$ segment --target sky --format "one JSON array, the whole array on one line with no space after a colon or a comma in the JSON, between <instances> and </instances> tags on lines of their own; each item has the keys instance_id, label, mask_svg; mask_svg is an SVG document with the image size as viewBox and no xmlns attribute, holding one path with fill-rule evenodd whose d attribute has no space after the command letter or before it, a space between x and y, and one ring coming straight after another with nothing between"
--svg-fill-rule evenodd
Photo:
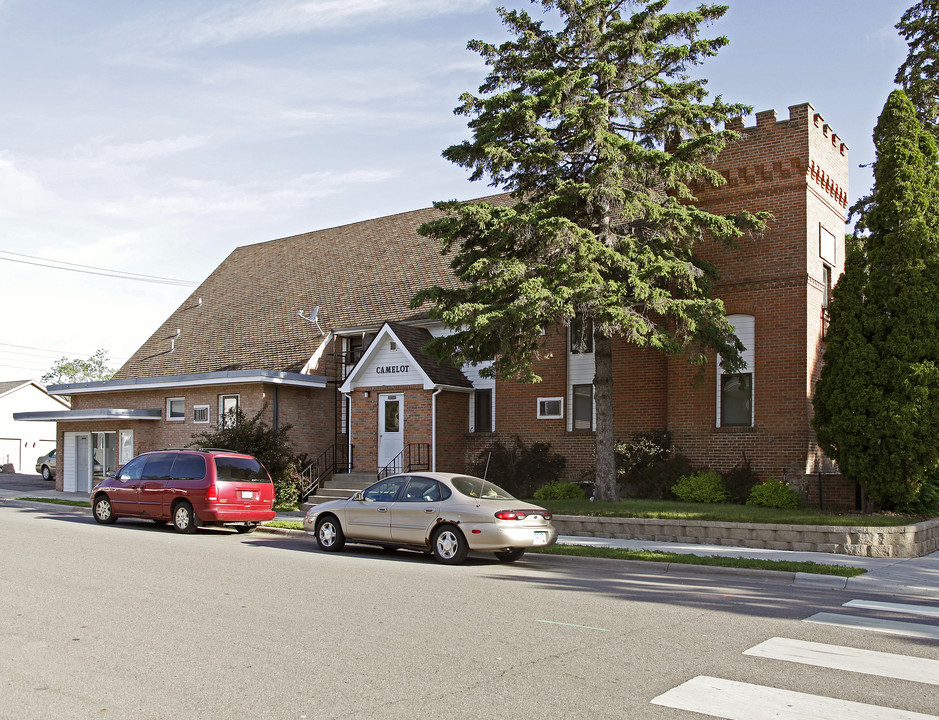
<instances>
[{"instance_id":1,"label":"sky","mask_svg":"<svg viewBox=\"0 0 939 720\"><path fill-rule=\"evenodd\" d=\"M475 198L495 192L440 156L444 149L469 137L465 118L452 114L462 92L478 90L487 67L465 45L470 38L498 42L507 38L495 10L498 4L540 11L524 0L156 0L144 3L109 0L0 0L0 381L40 378L58 358L86 358L103 348L115 368L125 361L236 247L429 206L436 200ZM698 70L713 94L788 118L788 106L809 101L850 148L852 202L870 189L871 133L908 48L893 27L913 0L723 0L731 8L706 34L727 36L730 44ZM670 11L694 7L692 0L671 0Z\"/></svg>"}]
</instances>

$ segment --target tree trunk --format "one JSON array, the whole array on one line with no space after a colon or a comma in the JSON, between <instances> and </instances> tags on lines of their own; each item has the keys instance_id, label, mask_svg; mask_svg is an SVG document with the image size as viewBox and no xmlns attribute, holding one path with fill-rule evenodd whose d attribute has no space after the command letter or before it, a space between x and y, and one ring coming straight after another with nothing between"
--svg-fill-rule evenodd
<instances>
[{"instance_id":1,"label":"tree trunk","mask_svg":"<svg viewBox=\"0 0 939 720\"><path fill-rule=\"evenodd\" d=\"M615 459L615 441L613 417L613 394L612 349L611 338L595 331L594 344L595 373L594 386L597 424L595 438L596 471L595 480L595 499L599 502L615 502L619 500Z\"/></svg>"}]
</instances>

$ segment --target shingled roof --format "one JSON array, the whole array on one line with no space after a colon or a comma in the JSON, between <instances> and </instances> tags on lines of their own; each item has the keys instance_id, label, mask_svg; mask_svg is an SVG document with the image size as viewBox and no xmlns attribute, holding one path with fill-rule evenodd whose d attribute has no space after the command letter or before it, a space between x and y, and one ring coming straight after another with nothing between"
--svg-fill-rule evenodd
<instances>
[{"instance_id":1,"label":"shingled roof","mask_svg":"<svg viewBox=\"0 0 939 720\"><path fill-rule=\"evenodd\" d=\"M424 328L412 327L389 321L388 326L405 347L414 359L421 367L434 384L458 387L473 388L472 384L458 368L446 363L442 363L436 358L424 352L423 349L433 338L430 332Z\"/></svg>"},{"instance_id":2,"label":"shingled roof","mask_svg":"<svg viewBox=\"0 0 939 720\"><path fill-rule=\"evenodd\" d=\"M409 309L409 301L418 290L434 285L453 285L457 282L449 266L449 258L441 255L439 241L418 235L417 226L441 215L436 209L428 208L237 248L182 304L113 376L118 379L253 369L300 372L324 338L315 325L297 316L298 309L308 313L316 306L320 308L318 320L324 330L371 325L426 317L426 313ZM499 204L512 202L507 194L484 199Z\"/></svg>"}]
</instances>

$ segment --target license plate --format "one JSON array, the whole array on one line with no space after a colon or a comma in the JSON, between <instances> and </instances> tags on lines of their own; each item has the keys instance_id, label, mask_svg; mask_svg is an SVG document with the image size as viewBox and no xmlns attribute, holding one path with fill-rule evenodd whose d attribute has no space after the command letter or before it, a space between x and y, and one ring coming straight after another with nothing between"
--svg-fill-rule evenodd
<instances>
[{"instance_id":1,"label":"license plate","mask_svg":"<svg viewBox=\"0 0 939 720\"><path fill-rule=\"evenodd\" d=\"M548 531L534 531L534 545L546 545L548 541Z\"/></svg>"},{"instance_id":2,"label":"license plate","mask_svg":"<svg viewBox=\"0 0 939 720\"><path fill-rule=\"evenodd\" d=\"M243 499L253 499L254 497L254 493L255 492L251 491L242 490L241 492L240 490L240 497Z\"/></svg>"}]
</instances>

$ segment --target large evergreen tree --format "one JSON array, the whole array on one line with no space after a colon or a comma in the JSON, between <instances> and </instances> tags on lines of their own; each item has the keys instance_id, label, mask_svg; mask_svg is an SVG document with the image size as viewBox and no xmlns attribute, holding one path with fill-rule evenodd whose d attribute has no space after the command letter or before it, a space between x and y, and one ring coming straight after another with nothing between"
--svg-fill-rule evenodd
<instances>
[{"instance_id":1,"label":"large evergreen tree","mask_svg":"<svg viewBox=\"0 0 939 720\"><path fill-rule=\"evenodd\" d=\"M868 233L850 253L845 271L832 294L830 329L822 374L816 388L814 423L820 443L846 476L861 482L871 503L888 507L914 501L925 477L939 465L939 302L939 195L936 146L932 136L917 119L915 107L901 89L890 94L873 135L877 153L874 168L875 183L871 196L864 201L858 228Z\"/></svg>"},{"instance_id":2,"label":"large evergreen tree","mask_svg":"<svg viewBox=\"0 0 939 720\"><path fill-rule=\"evenodd\" d=\"M896 73L895 82L903 88L916 108L919 120L939 139L939 0L921 0L906 11L896 26L908 44L909 50L907 57Z\"/></svg>"},{"instance_id":3,"label":"large evergreen tree","mask_svg":"<svg viewBox=\"0 0 939 720\"><path fill-rule=\"evenodd\" d=\"M453 252L452 268L463 284L458 289L434 287L416 295L414 306L431 300L432 314L456 331L432 342L431 350L458 363L495 360L490 372L498 377L535 381L532 362L540 356L545 330L561 322L592 330L595 365L597 500L616 500L613 414L612 337L672 354L687 350L692 359L703 362L708 348L717 350L729 368L738 366L741 346L726 319L722 303L710 294L716 271L698 258L695 249L707 236L728 244L745 232L762 230L766 214L715 215L697 208L689 184L696 179L719 185L723 179L705 166L737 133L713 128L750 110L745 106L706 99L705 81L688 78L689 68L716 54L727 38L701 39L701 27L723 16L726 6L704 5L691 12L664 13L669 0L531 0L546 11L547 23L519 10L498 10L513 39L498 46L476 40L469 43L491 69L478 94L464 93L456 113L469 117L472 139L446 149L443 156L512 195L514 204L442 202L445 218L423 225L421 232L442 241L445 252Z\"/></svg>"}]
</instances>

